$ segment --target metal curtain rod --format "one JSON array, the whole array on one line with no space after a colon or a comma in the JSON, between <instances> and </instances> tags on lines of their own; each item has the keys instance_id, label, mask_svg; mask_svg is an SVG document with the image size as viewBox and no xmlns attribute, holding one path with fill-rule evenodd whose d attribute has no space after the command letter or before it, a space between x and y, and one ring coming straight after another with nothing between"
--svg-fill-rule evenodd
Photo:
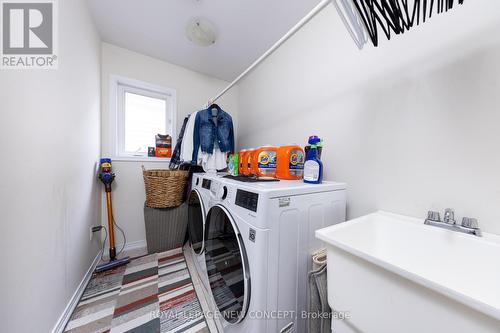
<instances>
[{"instance_id":1,"label":"metal curtain rod","mask_svg":"<svg viewBox=\"0 0 500 333\"><path fill-rule=\"evenodd\" d=\"M298 31L313 18L320 12L329 4L330 4L331 0L322 0L313 10L302 19L292 28L279 40L268 50L259 58L248 68L242 73L214 98L209 100L209 104L214 103L242 79L267 58Z\"/></svg>"}]
</instances>

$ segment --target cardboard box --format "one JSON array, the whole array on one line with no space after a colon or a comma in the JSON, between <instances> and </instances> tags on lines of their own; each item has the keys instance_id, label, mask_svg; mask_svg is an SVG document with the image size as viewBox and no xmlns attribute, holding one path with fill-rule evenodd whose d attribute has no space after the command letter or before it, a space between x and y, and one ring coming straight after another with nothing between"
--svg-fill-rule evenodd
<instances>
[{"instance_id":1,"label":"cardboard box","mask_svg":"<svg viewBox=\"0 0 500 333\"><path fill-rule=\"evenodd\" d=\"M155 153L156 157L167 158L168 158L172 157L172 138L169 134L165 135L157 134L155 138L156 142L156 149Z\"/></svg>"}]
</instances>

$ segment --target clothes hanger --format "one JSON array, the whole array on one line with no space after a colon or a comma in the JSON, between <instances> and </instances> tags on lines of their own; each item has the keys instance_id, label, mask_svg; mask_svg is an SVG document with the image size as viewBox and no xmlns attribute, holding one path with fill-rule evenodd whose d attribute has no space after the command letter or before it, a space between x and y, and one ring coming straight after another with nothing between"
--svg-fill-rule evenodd
<instances>
[{"instance_id":1,"label":"clothes hanger","mask_svg":"<svg viewBox=\"0 0 500 333\"><path fill-rule=\"evenodd\" d=\"M379 46L378 45L378 33L377 28L373 19L373 15L372 11L368 7L371 3L370 1L368 4L363 0L352 0L357 11L365 27L370 39L375 47Z\"/></svg>"},{"instance_id":2,"label":"clothes hanger","mask_svg":"<svg viewBox=\"0 0 500 333\"><path fill-rule=\"evenodd\" d=\"M213 103L212 103L209 108L211 111L212 117L217 117L219 112L220 109L221 111L221 109L217 104Z\"/></svg>"},{"instance_id":3,"label":"clothes hanger","mask_svg":"<svg viewBox=\"0 0 500 333\"><path fill-rule=\"evenodd\" d=\"M213 100L208 100L204 108L205 110L209 110L209 108L212 112L212 116L215 117L217 116L219 110L221 110L220 106L212 101ZM216 110L217 111L214 116L214 110Z\"/></svg>"},{"instance_id":4,"label":"clothes hanger","mask_svg":"<svg viewBox=\"0 0 500 333\"><path fill-rule=\"evenodd\" d=\"M359 32L354 30L356 26L353 15L349 14L347 8L355 9L358 18L364 26L365 30L375 47L378 47L378 30L380 27L389 41L391 38L391 33L397 34L402 34L415 26L417 26L431 18L434 13L439 14L447 12L453 8L456 3L463 6L464 0L335 0L334 4L349 32L359 47ZM337 2L338 1L342 4L343 10L339 6ZM351 24L346 24L347 20Z\"/></svg>"},{"instance_id":5,"label":"clothes hanger","mask_svg":"<svg viewBox=\"0 0 500 333\"><path fill-rule=\"evenodd\" d=\"M217 118L220 110L222 110L219 105L215 103L211 100L208 100L207 104L206 105L206 110L211 110L211 114L212 118Z\"/></svg>"},{"instance_id":6,"label":"clothes hanger","mask_svg":"<svg viewBox=\"0 0 500 333\"><path fill-rule=\"evenodd\" d=\"M349 33L357 46L361 50L364 46L367 43L368 39L365 26L363 25L362 21L351 0L332 0L334 5Z\"/></svg>"}]
</instances>

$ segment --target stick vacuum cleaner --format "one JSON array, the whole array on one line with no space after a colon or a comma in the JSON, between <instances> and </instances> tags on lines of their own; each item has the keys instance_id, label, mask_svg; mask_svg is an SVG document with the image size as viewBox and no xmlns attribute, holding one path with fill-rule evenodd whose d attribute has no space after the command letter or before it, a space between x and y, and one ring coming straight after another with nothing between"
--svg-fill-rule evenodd
<instances>
[{"instance_id":1,"label":"stick vacuum cleaner","mask_svg":"<svg viewBox=\"0 0 500 333\"><path fill-rule=\"evenodd\" d=\"M114 231L114 223L112 205L111 189L111 185L115 178L115 174L111 172L111 159L105 158L101 160L99 175L99 178L105 186L106 197L107 207L108 229L109 237L109 262L96 266L95 272L101 272L105 271L124 265L128 264L130 261L129 257L126 257L119 259L116 258L116 253Z\"/></svg>"}]
</instances>

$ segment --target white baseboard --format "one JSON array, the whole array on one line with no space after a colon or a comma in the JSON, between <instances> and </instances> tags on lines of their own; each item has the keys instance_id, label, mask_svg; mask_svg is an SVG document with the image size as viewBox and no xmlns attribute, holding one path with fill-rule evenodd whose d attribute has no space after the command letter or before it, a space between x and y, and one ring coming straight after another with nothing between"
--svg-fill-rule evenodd
<instances>
[{"instance_id":1,"label":"white baseboard","mask_svg":"<svg viewBox=\"0 0 500 333\"><path fill-rule=\"evenodd\" d=\"M132 250L145 248L147 247L147 243L146 240L138 240L140 241L128 242L127 242L125 247L124 250L124 251L128 251ZM123 244L117 244L116 247L117 251L122 248Z\"/></svg>"},{"instance_id":2,"label":"white baseboard","mask_svg":"<svg viewBox=\"0 0 500 333\"><path fill-rule=\"evenodd\" d=\"M127 242L123 250L123 252L128 253L126 252L142 249L146 249L147 245L146 240L138 240L140 241L128 242ZM104 251L103 259L104 261L109 260L108 248L105 248ZM120 244L115 245L115 246L117 253L122 249L123 244L124 243ZM120 258L121 256L122 255L118 256Z\"/></svg>"},{"instance_id":3,"label":"white baseboard","mask_svg":"<svg viewBox=\"0 0 500 333\"><path fill-rule=\"evenodd\" d=\"M99 251L85 275L75 291L65 309L58 320L51 333L62 333L64 330L71 316L84 292L87 285L91 278L95 268L99 262L101 257L101 251Z\"/></svg>"},{"instance_id":4,"label":"white baseboard","mask_svg":"<svg viewBox=\"0 0 500 333\"><path fill-rule=\"evenodd\" d=\"M52 331L52 333L62 333L85 290L86 287L93 273L101 258L101 251L99 251L85 275L75 291L65 309L59 318L57 322ZM146 248L147 246L146 240L139 240L141 241L127 242L127 243L123 251L127 251L139 249ZM120 244L115 247L119 250L124 244ZM105 251L106 254L106 248Z\"/></svg>"}]
</instances>

